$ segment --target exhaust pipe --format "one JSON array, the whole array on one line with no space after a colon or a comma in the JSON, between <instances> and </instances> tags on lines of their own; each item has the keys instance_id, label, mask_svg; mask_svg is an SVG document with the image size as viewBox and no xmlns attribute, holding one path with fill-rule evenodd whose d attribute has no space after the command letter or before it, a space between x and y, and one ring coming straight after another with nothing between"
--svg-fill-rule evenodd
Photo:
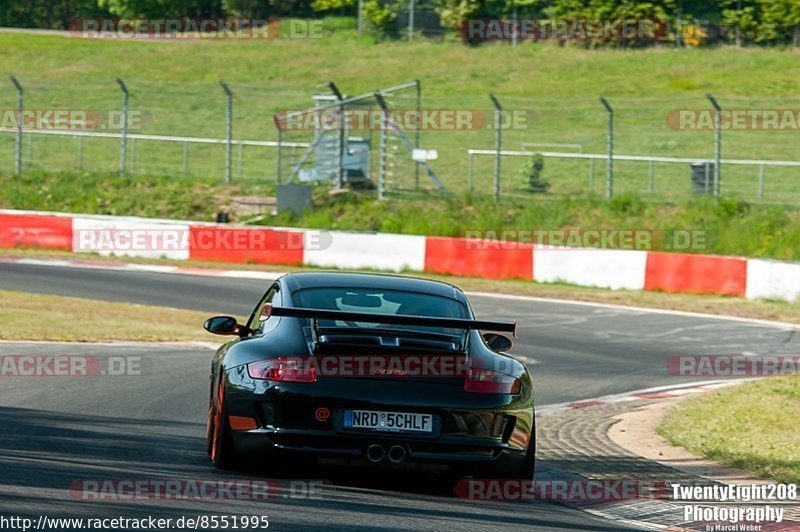
<instances>
[{"instance_id":1,"label":"exhaust pipe","mask_svg":"<svg viewBox=\"0 0 800 532\"><path fill-rule=\"evenodd\" d=\"M398 464L404 461L406 457L407 453L405 447L398 445L394 445L390 447L388 453L388 457L389 461L393 463Z\"/></svg>"},{"instance_id":2,"label":"exhaust pipe","mask_svg":"<svg viewBox=\"0 0 800 532\"><path fill-rule=\"evenodd\" d=\"M368 460L373 463L378 463L384 460L386 453L385 449L380 445L376 444L372 444L367 447L366 454Z\"/></svg>"}]
</instances>

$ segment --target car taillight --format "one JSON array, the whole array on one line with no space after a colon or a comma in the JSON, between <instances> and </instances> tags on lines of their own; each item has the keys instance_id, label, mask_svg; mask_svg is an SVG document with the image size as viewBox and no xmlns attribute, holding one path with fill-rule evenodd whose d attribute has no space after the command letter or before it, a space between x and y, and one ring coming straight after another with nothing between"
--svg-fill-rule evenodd
<instances>
[{"instance_id":1,"label":"car taillight","mask_svg":"<svg viewBox=\"0 0 800 532\"><path fill-rule=\"evenodd\" d=\"M275 381L282 382L291 382L310 383L316 381L316 373L313 364L306 364L304 358L287 358L279 357L279 358L250 363L247 366L250 377L254 379Z\"/></svg>"},{"instance_id":2,"label":"car taillight","mask_svg":"<svg viewBox=\"0 0 800 532\"><path fill-rule=\"evenodd\" d=\"M476 393L507 394L516 394L520 392L521 384L519 380L510 375L494 371L479 369L470 369L469 373L465 382L464 388L465 392Z\"/></svg>"}]
</instances>

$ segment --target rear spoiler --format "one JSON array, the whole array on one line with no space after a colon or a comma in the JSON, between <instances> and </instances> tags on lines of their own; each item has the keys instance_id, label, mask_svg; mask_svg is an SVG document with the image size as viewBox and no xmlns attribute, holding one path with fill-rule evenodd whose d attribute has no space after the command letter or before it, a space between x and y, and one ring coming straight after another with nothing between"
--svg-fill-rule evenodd
<instances>
[{"instance_id":1,"label":"rear spoiler","mask_svg":"<svg viewBox=\"0 0 800 532\"><path fill-rule=\"evenodd\" d=\"M516 337L517 322L503 322L465 319L383 314L373 313L363 313L305 308L272 307L269 312L270 316L280 316L300 318L308 318L312 320L312 329L316 331L316 319L330 319L344 321L404 325L413 325L429 327L439 327L469 330L485 330L511 333Z\"/></svg>"}]
</instances>

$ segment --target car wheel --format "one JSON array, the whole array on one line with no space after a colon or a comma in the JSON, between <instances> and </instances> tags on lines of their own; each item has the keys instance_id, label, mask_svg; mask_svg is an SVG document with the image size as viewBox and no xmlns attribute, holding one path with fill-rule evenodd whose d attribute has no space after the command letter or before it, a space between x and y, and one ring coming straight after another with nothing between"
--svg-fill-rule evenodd
<instances>
[{"instance_id":1,"label":"car wheel","mask_svg":"<svg viewBox=\"0 0 800 532\"><path fill-rule=\"evenodd\" d=\"M209 407L207 417L207 421L205 431L206 447L206 451L209 457L212 453L214 431L215 411L213 403L213 399L209 399ZM212 386L212 394L213 392L213 384Z\"/></svg>"},{"instance_id":2,"label":"car wheel","mask_svg":"<svg viewBox=\"0 0 800 532\"><path fill-rule=\"evenodd\" d=\"M521 464L517 461L512 465L502 461L494 465L488 473L488 478L499 479L532 480L534 476L535 468L535 442L533 436L529 443L523 460Z\"/></svg>"},{"instance_id":3,"label":"car wheel","mask_svg":"<svg viewBox=\"0 0 800 532\"><path fill-rule=\"evenodd\" d=\"M214 467L225 470L234 468L237 461L237 456L232 439L228 420L223 378L220 384L216 405L214 409L212 437L210 448L211 460Z\"/></svg>"},{"instance_id":4,"label":"car wheel","mask_svg":"<svg viewBox=\"0 0 800 532\"><path fill-rule=\"evenodd\" d=\"M524 461L517 472L517 474L514 478L525 480L533 480L535 473L535 439L532 434L526 453Z\"/></svg>"}]
</instances>

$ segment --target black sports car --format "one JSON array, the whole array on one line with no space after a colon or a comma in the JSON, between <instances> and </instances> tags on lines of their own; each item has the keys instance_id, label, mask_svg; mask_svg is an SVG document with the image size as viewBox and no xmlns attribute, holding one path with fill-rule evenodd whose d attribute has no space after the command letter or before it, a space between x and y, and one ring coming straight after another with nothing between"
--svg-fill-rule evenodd
<instances>
[{"instance_id":1,"label":"black sports car","mask_svg":"<svg viewBox=\"0 0 800 532\"><path fill-rule=\"evenodd\" d=\"M207 437L208 451L215 467L228 468L243 458L272 458L290 455L372 467L439 469L457 475L532 479L535 449L532 377L525 364L501 352L511 348L511 339L496 332L515 332L516 324L476 320L465 294L454 285L422 279L388 275L325 272L287 274L273 282L245 324L238 324L234 317L220 316L205 321L206 331L238 336L218 349L212 361Z\"/></svg>"}]
</instances>

